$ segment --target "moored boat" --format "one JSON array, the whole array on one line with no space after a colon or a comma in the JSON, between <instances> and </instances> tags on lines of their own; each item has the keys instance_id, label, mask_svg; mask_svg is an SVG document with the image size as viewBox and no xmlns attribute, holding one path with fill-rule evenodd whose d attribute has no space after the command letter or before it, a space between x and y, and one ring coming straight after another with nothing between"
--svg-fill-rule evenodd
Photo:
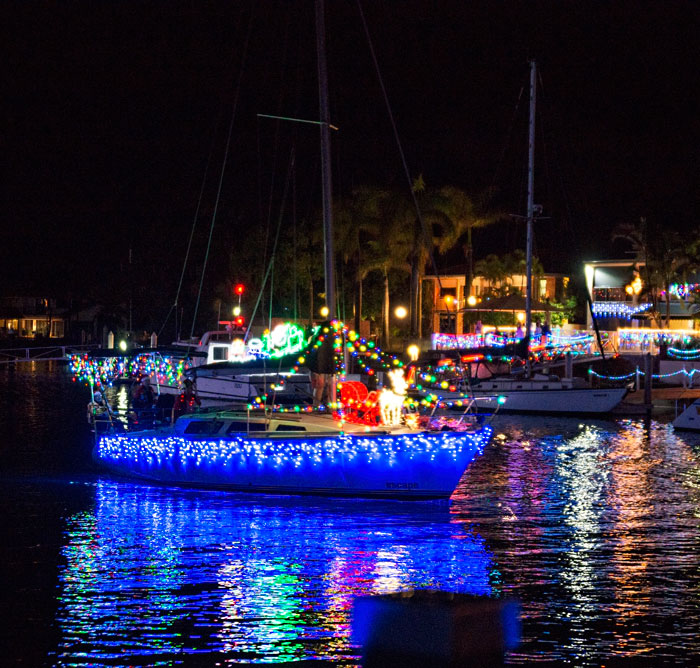
<instances>
[{"instance_id":1,"label":"moored boat","mask_svg":"<svg viewBox=\"0 0 700 668\"><path fill-rule=\"evenodd\" d=\"M500 405L501 412L513 412L574 415L603 414L611 412L622 400L627 392L627 388L591 388L581 378L529 378L495 377L490 379L485 379L471 386L468 392L432 391L440 401L450 403L471 399L479 410L494 410Z\"/></svg>"},{"instance_id":2,"label":"moored boat","mask_svg":"<svg viewBox=\"0 0 700 668\"><path fill-rule=\"evenodd\" d=\"M621 402L627 392L626 387L599 388L589 386L584 379L574 377L569 367L570 357L567 361L567 373L565 378L535 373L533 369L532 322L533 300L533 236L534 222L543 209L534 203L536 83L537 73L535 61L530 61L530 103L529 108L527 210L526 260L525 329L523 334L500 350L489 347L452 352L457 359L444 358L452 378L438 381L438 385L421 382L419 371L415 388L418 395L448 404L453 403L459 405L465 401L473 401L479 410L493 409L502 401L502 411L513 412L580 415L609 413ZM480 363L485 357L507 359L517 357L524 363L518 374L495 374L485 378L478 372L472 373L471 365Z\"/></svg>"},{"instance_id":3,"label":"moored boat","mask_svg":"<svg viewBox=\"0 0 700 668\"><path fill-rule=\"evenodd\" d=\"M674 429L692 431L700 431L700 399L696 399L686 407L684 411L675 418L672 423Z\"/></svg>"}]
</instances>

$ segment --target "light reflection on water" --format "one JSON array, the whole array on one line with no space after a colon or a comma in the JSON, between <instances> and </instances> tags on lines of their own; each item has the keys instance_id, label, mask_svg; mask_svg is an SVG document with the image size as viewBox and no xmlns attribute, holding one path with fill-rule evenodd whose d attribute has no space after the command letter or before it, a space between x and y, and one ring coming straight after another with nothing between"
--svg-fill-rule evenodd
<instances>
[{"instance_id":1,"label":"light reflection on water","mask_svg":"<svg viewBox=\"0 0 700 668\"><path fill-rule=\"evenodd\" d=\"M405 504L269 498L149 487L103 480L96 483L95 510L68 517L60 580L58 622L63 640L58 657L62 665L106 665L116 656L128 663L147 654L154 663L168 664L180 657L207 655L224 663L277 662L310 659L357 663L357 651L349 644L352 598L360 594L383 593L415 587L448 589L476 594L491 594L492 557L481 539L451 521L442 504L416 504L407 512Z\"/></svg>"},{"instance_id":2,"label":"light reflection on water","mask_svg":"<svg viewBox=\"0 0 700 668\"><path fill-rule=\"evenodd\" d=\"M698 525L699 436L676 434L669 425L631 421L575 423L571 420L512 417L499 423L506 437L491 462L481 459L465 478L451 510L455 516L471 524L492 548L503 578L503 594L520 600L523 605L523 645L508 658L514 664L534 658L571 662L575 665L598 665L614 660L647 661L652 657L674 657L675 665L697 665L700 647L696 632L700 627L700 551ZM487 509L496 508L502 521L495 521Z\"/></svg>"},{"instance_id":3,"label":"light reflection on water","mask_svg":"<svg viewBox=\"0 0 700 668\"><path fill-rule=\"evenodd\" d=\"M51 665L203 665L314 660L329 665L355 665L358 651L349 640L353 596L421 586L515 598L522 603L523 641L506 662L580 666L623 665L700 665L700 434L675 433L667 424L630 420L602 421L506 416L498 417L495 431L502 434L466 472L450 507L443 505L267 497L154 487L111 480L96 473L88 463L85 416L86 394L56 367L19 366L14 370L0 369L0 440L4 485L4 517L12 528L2 555L11 580L9 592L21 614L6 617L4 631L18 643L18 655L49 658Z\"/></svg>"}]
</instances>

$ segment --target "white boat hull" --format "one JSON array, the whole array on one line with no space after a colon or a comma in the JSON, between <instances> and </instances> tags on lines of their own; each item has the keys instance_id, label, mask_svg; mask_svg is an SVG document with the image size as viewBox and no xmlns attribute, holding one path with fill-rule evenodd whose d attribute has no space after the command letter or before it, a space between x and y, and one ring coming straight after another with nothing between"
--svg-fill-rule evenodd
<instances>
[{"instance_id":1,"label":"white boat hull","mask_svg":"<svg viewBox=\"0 0 700 668\"><path fill-rule=\"evenodd\" d=\"M695 399L681 414L676 417L672 423L673 427L680 430L700 431L700 399Z\"/></svg>"},{"instance_id":2,"label":"white boat hull","mask_svg":"<svg viewBox=\"0 0 700 668\"><path fill-rule=\"evenodd\" d=\"M627 392L626 388L582 388L559 386L543 388L524 381L516 384L522 387L513 387L514 383L508 385L497 382L480 384L483 389L474 389L467 396L465 393L435 392L445 402L467 401L472 397L477 410L492 412L497 409L501 412L512 412L554 414L603 414L611 412L622 400Z\"/></svg>"},{"instance_id":3,"label":"white boat hull","mask_svg":"<svg viewBox=\"0 0 700 668\"><path fill-rule=\"evenodd\" d=\"M483 449L491 437L491 427L485 426L475 431L445 432L362 433L337 433L299 435L293 432L235 433L221 436L187 435L179 420L174 428L131 433L105 434L98 438L93 454L96 461L115 473L161 483L279 494L319 494L333 496L414 499L448 498L453 492L466 468Z\"/></svg>"}]
</instances>

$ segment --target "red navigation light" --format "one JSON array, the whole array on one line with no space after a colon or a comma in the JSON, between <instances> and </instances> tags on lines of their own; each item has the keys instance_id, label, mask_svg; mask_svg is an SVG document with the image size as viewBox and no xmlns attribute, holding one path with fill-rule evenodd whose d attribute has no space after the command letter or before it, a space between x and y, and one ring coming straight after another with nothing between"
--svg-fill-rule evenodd
<instances>
[{"instance_id":1,"label":"red navigation light","mask_svg":"<svg viewBox=\"0 0 700 668\"><path fill-rule=\"evenodd\" d=\"M242 284L236 284L234 287L234 293L239 296L243 294L245 289L244 285Z\"/></svg>"},{"instance_id":2,"label":"red navigation light","mask_svg":"<svg viewBox=\"0 0 700 668\"><path fill-rule=\"evenodd\" d=\"M243 327L244 323L244 319L242 316L238 316L235 320L234 322L237 327Z\"/></svg>"}]
</instances>

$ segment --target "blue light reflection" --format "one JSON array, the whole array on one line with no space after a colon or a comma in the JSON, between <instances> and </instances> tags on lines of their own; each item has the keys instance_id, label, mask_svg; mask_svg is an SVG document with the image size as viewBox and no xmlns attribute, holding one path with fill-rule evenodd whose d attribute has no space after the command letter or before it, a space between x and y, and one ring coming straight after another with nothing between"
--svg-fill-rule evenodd
<instances>
[{"instance_id":1,"label":"blue light reflection","mask_svg":"<svg viewBox=\"0 0 700 668\"><path fill-rule=\"evenodd\" d=\"M350 621L353 596L429 587L474 594L493 594L493 560L482 539L452 522L444 504L375 502L277 498L158 488L105 481L97 482L94 510L69 517L61 567L58 622L62 643L55 659L61 666L130 664L169 665L194 660L220 664L288 662L313 659L349 665L357 663L358 651L350 643Z\"/></svg>"}]
</instances>

